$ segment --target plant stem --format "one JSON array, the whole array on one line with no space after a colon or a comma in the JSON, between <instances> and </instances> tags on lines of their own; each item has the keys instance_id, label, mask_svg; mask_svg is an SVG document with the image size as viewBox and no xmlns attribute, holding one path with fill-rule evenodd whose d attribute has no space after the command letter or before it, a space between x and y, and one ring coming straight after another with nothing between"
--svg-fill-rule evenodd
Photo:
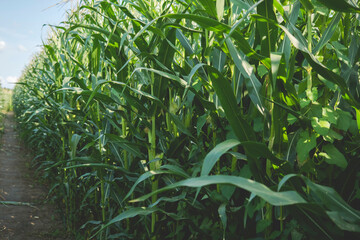
<instances>
[{"instance_id":1,"label":"plant stem","mask_svg":"<svg viewBox=\"0 0 360 240\"><path fill-rule=\"evenodd\" d=\"M155 159L156 155L156 117L155 119L156 113L156 107L151 117L151 122L152 126L151 129L148 134L149 141L150 145L149 156L149 161L153 161ZM156 213L154 211L151 215L151 226L152 240L156 240L155 232L155 228L157 217ZM152 180L152 192L156 191L158 188L158 181L157 179L156 181L154 177L150 180ZM154 95L154 74L152 74L151 94ZM151 162L149 167L150 167L151 172L152 171L156 170L156 162ZM155 203L157 200L157 194L156 194L152 196L152 203Z\"/></svg>"},{"instance_id":2,"label":"plant stem","mask_svg":"<svg viewBox=\"0 0 360 240\"><path fill-rule=\"evenodd\" d=\"M125 140L127 133L127 123L124 117L122 119L122 136ZM123 150L123 155L124 167L127 171L129 167L128 164L128 158L127 151L125 150Z\"/></svg>"},{"instance_id":3,"label":"plant stem","mask_svg":"<svg viewBox=\"0 0 360 240\"><path fill-rule=\"evenodd\" d=\"M311 21L313 10L309 10L311 11L308 11L307 22L307 35L308 45L308 49L311 54L312 50L312 19ZM310 63L307 69L307 88L310 92L312 88L312 69L310 65Z\"/></svg>"}]
</instances>

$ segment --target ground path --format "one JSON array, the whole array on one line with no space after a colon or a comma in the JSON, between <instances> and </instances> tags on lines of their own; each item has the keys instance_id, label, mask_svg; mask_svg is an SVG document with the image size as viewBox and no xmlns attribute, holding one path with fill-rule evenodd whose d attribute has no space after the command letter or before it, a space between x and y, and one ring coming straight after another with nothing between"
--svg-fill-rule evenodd
<instances>
[{"instance_id":1,"label":"ground path","mask_svg":"<svg viewBox=\"0 0 360 240\"><path fill-rule=\"evenodd\" d=\"M60 240L65 239L58 236L63 235L62 224L55 211L55 207L49 204L44 203L47 194L47 190L42 185L35 181L33 171L29 169L29 165L30 157L20 143L15 129L14 114L11 112L6 114L4 133L0 145L0 201L11 201L19 203L31 203L31 206L11 205L5 205L0 203L0 240L40 240L55 239Z\"/></svg>"}]
</instances>

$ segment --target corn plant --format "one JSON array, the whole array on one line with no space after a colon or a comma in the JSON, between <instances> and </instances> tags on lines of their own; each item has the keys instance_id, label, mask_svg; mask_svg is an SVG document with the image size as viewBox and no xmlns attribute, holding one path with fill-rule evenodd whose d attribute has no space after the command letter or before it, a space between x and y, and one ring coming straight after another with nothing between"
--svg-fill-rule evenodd
<instances>
[{"instance_id":1,"label":"corn plant","mask_svg":"<svg viewBox=\"0 0 360 240\"><path fill-rule=\"evenodd\" d=\"M360 120L358 12L357 1L269 0L178 0L122 1L112 0L92 1L82 2L61 25L52 27L52 33L41 51L27 67L15 91L14 107L22 134L35 153L34 164L52 185L49 195L60 204L68 231L80 239L245 239L258 237L269 239L290 238L307 239L316 238L333 239L358 237L360 232L359 191Z\"/></svg>"}]
</instances>

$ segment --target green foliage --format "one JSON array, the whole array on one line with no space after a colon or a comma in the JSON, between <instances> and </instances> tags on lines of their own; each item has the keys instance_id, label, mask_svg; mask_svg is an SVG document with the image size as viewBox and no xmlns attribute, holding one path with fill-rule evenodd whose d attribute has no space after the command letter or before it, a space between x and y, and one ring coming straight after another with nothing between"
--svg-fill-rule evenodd
<instances>
[{"instance_id":1,"label":"green foliage","mask_svg":"<svg viewBox=\"0 0 360 240\"><path fill-rule=\"evenodd\" d=\"M6 89L1 87L1 84L0 87L0 138L2 134L4 129L4 124L3 119L4 115L3 114L5 113L13 110L12 107L12 90L10 89Z\"/></svg>"},{"instance_id":2,"label":"green foliage","mask_svg":"<svg viewBox=\"0 0 360 240\"><path fill-rule=\"evenodd\" d=\"M337 1L205 0L173 0L127 1L103 0L83 2L62 25L53 28L52 35L44 44L43 49L26 68L14 95L14 106L22 136L35 152L34 163L52 187L49 195L61 205L68 230L79 239L95 238L102 239L246 239L252 238L291 239L355 239L359 237L359 181L360 131L359 38L359 22L355 14L357 8L350 3L339 5Z\"/></svg>"}]
</instances>

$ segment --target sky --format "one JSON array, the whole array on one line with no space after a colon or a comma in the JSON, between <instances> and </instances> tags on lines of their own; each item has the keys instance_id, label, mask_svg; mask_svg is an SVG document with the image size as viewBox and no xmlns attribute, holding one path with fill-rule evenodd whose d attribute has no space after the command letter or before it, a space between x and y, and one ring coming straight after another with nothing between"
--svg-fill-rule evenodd
<instances>
[{"instance_id":1,"label":"sky","mask_svg":"<svg viewBox=\"0 0 360 240\"><path fill-rule=\"evenodd\" d=\"M63 3L67 0L0 0L0 76L1 86L7 88L13 88L23 69L30 61L33 55L41 50L42 40L46 40L47 33L49 32L49 27L44 24L59 25L61 21L66 20L66 12L76 3Z\"/></svg>"}]
</instances>

